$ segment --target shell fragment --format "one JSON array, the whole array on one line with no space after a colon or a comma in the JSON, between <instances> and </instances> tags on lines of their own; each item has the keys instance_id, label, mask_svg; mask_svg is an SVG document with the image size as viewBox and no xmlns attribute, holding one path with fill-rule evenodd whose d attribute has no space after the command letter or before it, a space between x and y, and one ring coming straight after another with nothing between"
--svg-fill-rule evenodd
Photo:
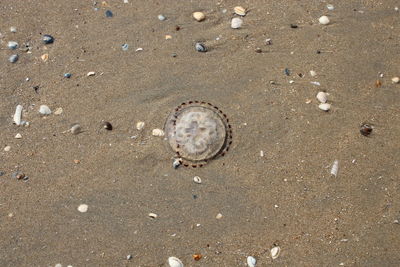
<instances>
[{"instance_id":1,"label":"shell fragment","mask_svg":"<svg viewBox=\"0 0 400 267\"><path fill-rule=\"evenodd\" d=\"M20 125L21 125L22 109L23 109L22 105L17 105L15 113L13 119L15 124L19 126Z\"/></svg>"},{"instance_id":2,"label":"shell fragment","mask_svg":"<svg viewBox=\"0 0 400 267\"><path fill-rule=\"evenodd\" d=\"M175 257L169 257L168 259L168 263L170 267L184 267L184 266L181 260Z\"/></svg>"},{"instance_id":3,"label":"shell fragment","mask_svg":"<svg viewBox=\"0 0 400 267\"><path fill-rule=\"evenodd\" d=\"M279 246L276 246L274 247L270 250L272 259L275 259L279 257L280 251L281 250Z\"/></svg>"}]
</instances>

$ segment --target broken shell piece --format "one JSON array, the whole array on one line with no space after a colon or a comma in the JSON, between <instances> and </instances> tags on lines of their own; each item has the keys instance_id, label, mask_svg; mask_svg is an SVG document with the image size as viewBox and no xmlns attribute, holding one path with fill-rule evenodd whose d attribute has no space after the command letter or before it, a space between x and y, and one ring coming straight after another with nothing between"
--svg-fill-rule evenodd
<instances>
[{"instance_id":1,"label":"broken shell piece","mask_svg":"<svg viewBox=\"0 0 400 267\"><path fill-rule=\"evenodd\" d=\"M393 84L394 82L396 84L400 82L400 78L398 77L394 77L391 79Z\"/></svg>"},{"instance_id":2,"label":"broken shell piece","mask_svg":"<svg viewBox=\"0 0 400 267\"><path fill-rule=\"evenodd\" d=\"M216 219L220 219L224 216L220 213L219 213L216 215Z\"/></svg>"},{"instance_id":3,"label":"broken shell piece","mask_svg":"<svg viewBox=\"0 0 400 267\"><path fill-rule=\"evenodd\" d=\"M200 254L193 254L192 256L195 261L199 261L202 257L202 255Z\"/></svg>"},{"instance_id":4,"label":"broken shell piece","mask_svg":"<svg viewBox=\"0 0 400 267\"><path fill-rule=\"evenodd\" d=\"M270 249L272 259L275 259L279 257L280 251L280 247L278 246L273 247L271 250Z\"/></svg>"},{"instance_id":5,"label":"broken shell piece","mask_svg":"<svg viewBox=\"0 0 400 267\"><path fill-rule=\"evenodd\" d=\"M174 159L173 164L173 168L176 169L182 164L182 159L178 158L180 159Z\"/></svg>"},{"instance_id":6,"label":"broken shell piece","mask_svg":"<svg viewBox=\"0 0 400 267\"><path fill-rule=\"evenodd\" d=\"M95 72L93 71L91 71L87 73L87 76L94 76L95 74Z\"/></svg>"},{"instance_id":7,"label":"broken shell piece","mask_svg":"<svg viewBox=\"0 0 400 267\"><path fill-rule=\"evenodd\" d=\"M22 137L23 136L19 133L18 132L15 136L16 139L21 139Z\"/></svg>"},{"instance_id":8,"label":"broken shell piece","mask_svg":"<svg viewBox=\"0 0 400 267\"><path fill-rule=\"evenodd\" d=\"M137 121L136 128L136 129L140 131L141 130L144 128L145 124L144 122L140 121L138 123Z\"/></svg>"},{"instance_id":9,"label":"broken shell piece","mask_svg":"<svg viewBox=\"0 0 400 267\"><path fill-rule=\"evenodd\" d=\"M205 14L202 12L194 12L193 14L193 18L199 22L203 21L205 18Z\"/></svg>"},{"instance_id":10,"label":"broken shell piece","mask_svg":"<svg viewBox=\"0 0 400 267\"><path fill-rule=\"evenodd\" d=\"M50 108L46 105L41 105L39 109L39 113L43 115L50 115L51 113L51 112Z\"/></svg>"},{"instance_id":11,"label":"broken shell piece","mask_svg":"<svg viewBox=\"0 0 400 267\"><path fill-rule=\"evenodd\" d=\"M319 109L320 109L327 112L328 111L330 110L331 106L329 103L322 103L319 105Z\"/></svg>"},{"instance_id":12,"label":"broken shell piece","mask_svg":"<svg viewBox=\"0 0 400 267\"><path fill-rule=\"evenodd\" d=\"M310 76L313 77L314 77L318 74L313 70L310 71Z\"/></svg>"},{"instance_id":13,"label":"broken shell piece","mask_svg":"<svg viewBox=\"0 0 400 267\"><path fill-rule=\"evenodd\" d=\"M152 134L154 136L161 136L159 137L164 136L164 131L160 129L153 129Z\"/></svg>"},{"instance_id":14,"label":"broken shell piece","mask_svg":"<svg viewBox=\"0 0 400 267\"><path fill-rule=\"evenodd\" d=\"M318 95L317 93L316 97L320 103L326 103L327 101L327 93L320 91L322 92L318 92Z\"/></svg>"},{"instance_id":15,"label":"broken shell piece","mask_svg":"<svg viewBox=\"0 0 400 267\"><path fill-rule=\"evenodd\" d=\"M195 176L193 179L194 182L198 184L201 184L202 182L201 178L199 176Z\"/></svg>"},{"instance_id":16,"label":"broken shell piece","mask_svg":"<svg viewBox=\"0 0 400 267\"><path fill-rule=\"evenodd\" d=\"M113 128L112 124L106 121L103 121L102 124L101 124L104 129L109 130L111 131Z\"/></svg>"},{"instance_id":17,"label":"broken shell piece","mask_svg":"<svg viewBox=\"0 0 400 267\"><path fill-rule=\"evenodd\" d=\"M333 164L330 172L331 174L332 175L336 177L337 177L338 172L339 162L338 160L335 160Z\"/></svg>"},{"instance_id":18,"label":"broken shell piece","mask_svg":"<svg viewBox=\"0 0 400 267\"><path fill-rule=\"evenodd\" d=\"M42 61L45 62L48 60L49 56L49 54L45 53L47 54L43 54L41 57Z\"/></svg>"},{"instance_id":19,"label":"broken shell piece","mask_svg":"<svg viewBox=\"0 0 400 267\"><path fill-rule=\"evenodd\" d=\"M22 109L23 109L22 105L17 105L15 113L13 119L14 123L19 126L20 125L21 125Z\"/></svg>"},{"instance_id":20,"label":"broken shell piece","mask_svg":"<svg viewBox=\"0 0 400 267\"><path fill-rule=\"evenodd\" d=\"M59 108L57 108L54 112L55 115L59 115L62 114L63 110L60 106Z\"/></svg>"},{"instance_id":21,"label":"broken shell piece","mask_svg":"<svg viewBox=\"0 0 400 267\"><path fill-rule=\"evenodd\" d=\"M240 16L245 16L246 14L246 9L240 6L237 6L235 7L234 8L235 15L236 14Z\"/></svg>"},{"instance_id":22,"label":"broken shell piece","mask_svg":"<svg viewBox=\"0 0 400 267\"><path fill-rule=\"evenodd\" d=\"M256 265L256 259L254 257L250 256L248 256L247 259L247 265L250 267L255 267Z\"/></svg>"},{"instance_id":23,"label":"broken shell piece","mask_svg":"<svg viewBox=\"0 0 400 267\"><path fill-rule=\"evenodd\" d=\"M154 213L149 213L148 216L154 219L158 217L158 215Z\"/></svg>"},{"instance_id":24,"label":"broken shell piece","mask_svg":"<svg viewBox=\"0 0 400 267\"><path fill-rule=\"evenodd\" d=\"M88 205L86 204L82 204L80 205L79 205L77 209L78 209L79 212L84 213L88 211Z\"/></svg>"},{"instance_id":25,"label":"broken shell piece","mask_svg":"<svg viewBox=\"0 0 400 267\"><path fill-rule=\"evenodd\" d=\"M82 131L82 129L80 125L78 124L74 124L74 126L73 124L69 130L71 133L75 135L81 133Z\"/></svg>"},{"instance_id":26,"label":"broken shell piece","mask_svg":"<svg viewBox=\"0 0 400 267\"><path fill-rule=\"evenodd\" d=\"M169 257L168 259L168 263L170 267L184 267L183 262L182 264L181 260L175 257Z\"/></svg>"},{"instance_id":27,"label":"broken shell piece","mask_svg":"<svg viewBox=\"0 0 400 267\"><path fill-rule=\"evenodd\" d=\"M323 25L328 25L330 22L329 18L326 16L321 16L319 19L319 23Z\"/></svg>"}]
</instances>

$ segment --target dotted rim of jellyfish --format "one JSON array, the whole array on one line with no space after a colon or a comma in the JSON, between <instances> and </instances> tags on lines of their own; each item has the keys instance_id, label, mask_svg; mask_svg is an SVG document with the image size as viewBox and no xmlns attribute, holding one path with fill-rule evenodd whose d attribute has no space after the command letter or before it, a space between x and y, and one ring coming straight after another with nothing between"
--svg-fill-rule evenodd
<instances>
[{"instance_id":1,"label":"dotted rim of jellyfish","mask_svg":"<svg viewBox=\"0 0 400 267\"><path fill-rule=\"evenodd\" d=\"M206 164L211 160L225 155L225 153L229 151L230 147L232 144L232 128L226 115L226 114L221 111L218 107L213 105L210 103L202 101L187 101L189 102L184 102L178 106L174 110L173 118L175 119L171 120L174 127L174 134L176 134L176 130L175 128L176 124L176 120L178 117L180 111L189 107L203 107L214 111L221 119L225 127L226 133L224 143L221 149L212 157L208 159L204 160L196 161L192 161L184 158L180 155L179 151L176 151L176 156L178 159L180 164L185 167L191 167L193 168L202 167ZM179 143L176 148L179 149Z\"/></svg>"}]
</instances>

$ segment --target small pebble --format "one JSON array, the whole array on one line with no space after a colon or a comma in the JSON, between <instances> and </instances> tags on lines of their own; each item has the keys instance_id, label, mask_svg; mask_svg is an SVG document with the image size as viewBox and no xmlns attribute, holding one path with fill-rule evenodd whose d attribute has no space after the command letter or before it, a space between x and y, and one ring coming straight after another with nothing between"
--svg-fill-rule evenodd
<instances>
[{"instance_id":1,"label":"small pebble","mask_svg":"<svg viewBox=\"0 0 400 267\"><path fill-rule=\"evenodd\" d=\"M165 35L165 39L168 40L172 39L172 36L170 35Z\"/></svg>"},{"instance_id":2,"label":"small pebble","mask_svg":"<svg viewBox=\"0 0 400 267\"><path fill-rule=\"evenodd\" d=\"M81 133L82 131L82 129L80 125L78 124L74 124L69 130L71 133L75 135Z\"/></svg>"},{"instance_id":3,"label":"small pebble","mask_svg":"<svg viewBox=\"0 0 400 267\"><path fill-rule=\"evenodd\" d=\"M113 15L112 11L108 10L105 12L105 16L110 18L114 16Z\"/></svg>"},{"instance_id":4,"label":"small pebble","mask_svg":"<svg viewBox=\"0 0 400 267\"><path fill-rule=\"evenodd\" d=\"M95 74L95 72L93 71L91 71L87 73L88 78L90 76L94 76Z\"/></svg>"},{"instance_id":5,"label":"small pebble","mask_svg":"<svg viewBox=\"0 0 400 267\"><path fill-rule=\"evenodd\" d=\"M166 17L164 15L160 14L159 13L158 18L160 21L165 21L166 19Z\"/></svg>"},{"instance_id":6,"label":"small pebble","mask_svg":"<svg viewBox=\"0 0 400 267\"><path fill-rule=\"evenodd\" d=\"M398 77L394 77L390 80L392 80L392 83L396 84L400 82L400 78Z\"/></svg>"},{"instance_id":7,"label":"small pebble","mask_svg":"<svg viewBox=\"0 0 400 267\"><path fill-rule=\"evenodd\" d=\"M199 52L207 52L207 48L204 44L200 43L196 43L195 45L195 49Z\"/></svg>"},{"instance_id":8,"label":"small pebble","mask_svg":"<svg viewBox=\"0 0 400 267\"><path fill-rule=\"evenodd\" d=\"M260 48L256 48L255 51L257 53L262 53L262 49Z\"/></svg>"},{"instance_id":9,"label":"small pebble","mask_svg":"<svg viewBox=\"0 0 400 267\"><path fill-rule=\"evenodd\" d=\"M320 103L326 103L327 101L327 97L328 95L324 92L320 91L322 92L318 92L316 96L316 97Z\"/></svg>"},{"instance_id":10,"label":"small pebble","mask_svg":"<svg viewBox=\"0 0 400 267\"><path fill-rule=\"evenodd\" d=\"M235 8L234 6L234 13L240 16L245 16L246 14L246 9L240 6L236 6Z\"/></svg>"},{"instance_id":11,"label":"small pebble","mask_svg":"<svg viewBox=\"0 0 400 267\"><path fill-rule=\"evenodd\" d=\"M88 211L88 205L86 204L81 204L80 206L79 204L78 210L79 212L84 213Z\"/></svg>"},{"instance_id":12,"label":"small pebble","mask_svg":"<svg viewBox=\"0 0 400 267\"><path fill-rule=\"evenodd\" d=\"M9 41L7 45L10 50L14 50L18 48L19 46L17 42L13 41Z\"/></svg>"},{"instance_id":13,"label":"small pebble","mask_svg":"<svg viewBox=\"0 0 400 267\"><path fill-rule=\"evenodd\" d=\"M329 103L322 103L319 105L319 109L320 109L327 112L330 110L331 106Z\"/></svg>"},{"instance_id":14,"label":"small pebble","mask_svg":"<svg viewBox=\"0 0 400 267\"><path fill-rule=\"evenodd\" d=\"M17 32L17 28L13 26L10 27L10 32L15 33Z\"/></svg>"},{"instance_id":15,"label":"small pebble","mask_svg":"<svg viewBox=\"0 0 400 267\"><path fill-rule=\"evenodd\" d=\"M9 152L11 150L11 146L6 146L4 149L5 152Z\"/></svg>"},{"instance_id":16,"label":"small pebble","mask_svg":"<svg viewBox=\"0 0 400 267\"><path fill-rule=\"evenodd\" d=\"M64 76L64 78L69 78L73 75L70 73L65 73Z\"/></svg>"},{"instance_id":17,"label":"small pebble","mask_svg":"<svg viewBox=\"0 0 400 267\"><path fill-rule=\"evenodd\" d=\"M373 129L374 128L370 125L366 123L365 123L361 125L360 129L360 133L364 136L368 136L372 133Z\"/></svg>"},{"instance_id":18,"label":"small pebble","mask_svg":"<svg viewBox=\"0 0 400 267\"><path fill-rule=\"evenodd\" d=\"M193 179L194 182L198 184L201 184L202 182L201 178L199 176L195 176Z\"/></svg>"},{"instance_id":19,"label":"small pebble","mask_svg":"<svg viewBox=\"0 0 400 267\"><path fill-rule=\"evenodd\" d=\"M44 35L43 34L42 41L44 44L52 44L54 42L54 38L50 35L46 35L48 34Z\"/></svg>"},{"instance_id":20,"label":"small pebble","mask_svg":"<svg viewBox=\"0 0 400 267\"><path fill-rule=\"evenodd\" d=\"M23 136L19 133L18 132L15 136L16 139L21 139L22 137Z\"/></svg>"},{"instance_id":21,"label":"small pebble","mask_svg":"<svg viewBox=\"0 0 400 267\"><path fill-rule=\"evenodd\" d=\"M129 45L125 43L125 44L122 45L122 49L123 51L127 51L129 49Z\"/></svg>"},{"instance_id":22,"label":"small pebble","mask_svg":"<svg viewBox=\"0 0 400 267\"><path fill-rule=\"evenodd\" d=\"M231 28L235 29L239 29L242 25L243 24L243 20L240 18L235 17L235 19L234 17L231 21Z\"/></svg>"},{"instance_id":23,"label":"small pebble","mask_svg":"<svg viewBox=\"0 0 400 267\"><path fill-rule=\"evenodd\" d=\"M323 25L328 25L330 22L329 18L326 16L321 16L319 19L319 23Z\"/></svg>"},{"instance_id":24,"label":"small pebble","mask_svg":"<svg viewBox=\"0 0 400 267\"><path fill-rule=\"evenodd\" d=\"M6 173L4 171L0 171L0 176L2 176ZM9 215L9 217L10 217L10 216ZM12 216L11 215L11 217L12 217Z\"/></svg>"},{"instance_id":25,"label":"small pebble","mask_svg":"<svg viewBox=\"0 0 400 267\"><path fill-rule=\"evenodd\" d=\"M205 18L205 14L202 12L195 12L191 15L193 15L193 18L199 22L203 21Z\"/></svg>"},{"instance_id":26,"label":"small pebble","mask_svg":"<svg viewBox=\"0 0 400 267\"><path fill-rule=\"evenodd\" d=\"M148 215L149 217L154 219L158 217L158 215L154 213L149 213Z\"/></svg>"},{"instance_id":27,"label":"small pebble","mask_svg":"<svg viewBox=\"0 0 400 267\"><path fill-rule=\"evenodd\" d=\"M43 115L50 115L51 113L51 109L46 105L41 105L39 109L39 113Z\"/></svg>"},{"instance_id":28,"label":"small pebble","mask_svg":"<svg viewBox=\"0 0 400 267\"><path fill-rule=\"evenodd\" d=\"M160 136L158 137L164 136L164 131L161 129L153 129L152 134L154 136Z\"/></svg>"},{"instance_id":29,"label":"small pebble","mask_svg":"<svg viewBox=\"0 0 400 267\"><path fill-rule=\"evenodd\" d=\"M216 219L220 219L224 216L220 213L219 213L216 215Z\"/></svg>"},{"instance_id":30,"label":"small pebble","mask_svg":"<svg viewBox=\"0 0 400 267\"><path fill-rule=\"evenodd\" d=\"M8 62L14 63L18 61L19 57L17 54L13 54L15 55L11 55L8 60L10 61Z\"/></svg>"},{"instance_id":31,"label":"small pebble","mask_svg":"<svg viewBox=\"0 0 400 267\"><path fill-rule=\"evenodd\" d=\"M144 122L140 121L136 123L136 129L140 131L141 130L144 128L145 124Z\"/></svg>"},{"instance_id":32,"label":"small pebble","mask_svg":"<svg viewBox=\"0 0 400 267\"><path fill-rule=\"evenodd\" d=\"M172 53L171 56L175 58L176 56L177 58L177 54L176 53Z\"/></svg>"},{"instance_id":33,"label":"small pebble","mask_svg":"<svg viewBox=\"0 0 400 267\"><path fill-rule=\"evenodd\" d=\"M59 115L63 113L63 109L60 107L58 108L54 111L55 116L56 115Z\"/></svg>"},{"instance_id":34,"label":"small pebble","mask_svg":"<svg viewBox=\"0 0 400 267\"><path fill-rule=\"evenodd\" d=\"M287 68L284 69L284 73L286 76L290 76L290 70Z\"/></svg>"},{"instance_id":35,"label":"small pebble","mask_svg":"<svg viewBox=\"0 0 400 267\"><path fill-rule=\"evenodd\" d=\"M264 157L264 151L261 150L260 153L260 157Z\"/></svg>"}]
</instances>

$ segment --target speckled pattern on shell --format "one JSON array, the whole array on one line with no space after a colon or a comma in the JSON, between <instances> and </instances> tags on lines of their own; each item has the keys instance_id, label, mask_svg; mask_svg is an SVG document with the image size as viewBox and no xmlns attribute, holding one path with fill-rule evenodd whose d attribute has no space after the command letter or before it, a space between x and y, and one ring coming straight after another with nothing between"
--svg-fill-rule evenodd
<instances>
[{"instance_id":1,"label":"speckled pattern on shell","mask_svg":"<svg viewBox=\"0 0 400 267\"><path fill-rule=\"evenodd\" d=\"M181 160L183 165L187 167L201 167L209 161L225 154L229 149L229 147L232 143L232 128L226 115L217 107L209 103L197 101L189 101L178 106L168 118L165 124L165 131L169 144L176 155Z\"/></svg>"}]
</instances>

